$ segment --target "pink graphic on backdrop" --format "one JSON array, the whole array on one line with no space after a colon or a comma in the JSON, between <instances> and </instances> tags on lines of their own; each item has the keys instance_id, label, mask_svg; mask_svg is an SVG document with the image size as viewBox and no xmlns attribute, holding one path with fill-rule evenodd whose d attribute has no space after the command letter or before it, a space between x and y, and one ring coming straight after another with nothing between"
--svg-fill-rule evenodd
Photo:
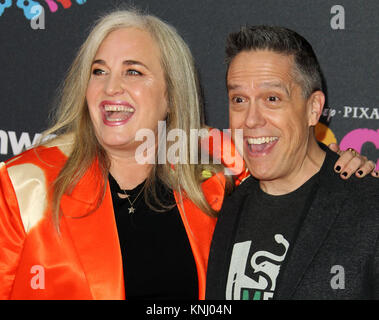
<instances>
[{"instance_id":1,"label":"pink graphic on backdrop","mask_svg":"<svg viewBox=\"0 0 379 320\"><path fill-rule=\"evenodd\" d=\"M54 2L56 1L50 0L45 0L45 1L48 5L51 12L56 12L58 9L58 5Z\"/></svg>"},{"instance_id":2,"label":"pink graphic on backdrop","mask_svg":"<svg viewBox=\"0 0 379 320\"><path fill-rule=\"evenodd\" d=\"M51 12L56 12L58 10L58 6L56 2L56 1L60 3L61 3L65 10L66 9L72 6L71 0L45 0L45 1L48 5Z\"/></svg>"},{"instance_id":3,"label":"pink graphic on backdrop","mask_svg":"<svg viewBox=\"0 0 379 320\"><path fill-rule=\"evenodd\" d=\"M43 8L39 2L42 1L24 0L17 0L16 4L18 8L23 9L25 17L29 20L38 18L42 11L43 13ZM58 10L58 6L57 2L61 4L65 10L72 6L72 0L45 0L45 1L49 8L50 12L55 12ZM5 9L12 7L12 0L0 0L0 17L1 17ZM85 4L88 0L76 0L77 4L81 5Z\"/></svg>"},{"instance_id":4,"label":"pink graphic on backdrop","mask_svg":"<svg viewBox=\"0 0 379 320\"><path fill-rule=\"evenodd\" d=\"M379 151L379 130L362 128L358 129L352 131L345 135L340 144L340 149L345 150L350 147L360 152L362 147L366 142L370 142L374 144ZM379 170L379 159L377 159L376 165L376 169Z\"/></svg>"}]
</instances>

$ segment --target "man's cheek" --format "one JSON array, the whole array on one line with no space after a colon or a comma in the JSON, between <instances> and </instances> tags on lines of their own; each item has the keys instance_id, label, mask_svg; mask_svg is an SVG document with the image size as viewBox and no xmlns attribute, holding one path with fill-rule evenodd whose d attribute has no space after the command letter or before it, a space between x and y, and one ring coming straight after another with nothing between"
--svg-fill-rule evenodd
<instances>
[{"instance_id":1,"label":"man's cheek","mask_svg":"<svg viewBox=\"0 0 379 320\"><path fill-rule=\"evenodd\" d=\"M234 113L235 112L230 112L229 117L229 124L231 129L242 128L243 126L243 117Z\"/></svg>"}]
</instances>

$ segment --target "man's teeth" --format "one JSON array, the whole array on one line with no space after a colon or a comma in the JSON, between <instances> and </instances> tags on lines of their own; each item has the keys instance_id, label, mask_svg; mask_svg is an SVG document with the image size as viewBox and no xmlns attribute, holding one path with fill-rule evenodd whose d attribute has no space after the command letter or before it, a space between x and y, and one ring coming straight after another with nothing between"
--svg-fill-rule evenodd
<instances>
[{"instance_id":1,"label":"man's teeth","mask_svg":"<svg viewBox=\"0 0 379 320\"><path fill-rule=\"evenodd\" d=\"M110 112L129 112L133 113L135 111L134 108L121 105L105 105L104 108L105 111Z\"/></svg>"},{"instance_id":2,"label":"man's teeth","mask_svg":"<svg viewBox=\"0 0 379 320\"><path fill-rule=\"evenodd\" d=\"M255 144L257 145L267 143L274 142L272 141L278 140L278 137L260 137L258 138L248 138L247 140L248 144Z\"/></svg>"}]
</instances>

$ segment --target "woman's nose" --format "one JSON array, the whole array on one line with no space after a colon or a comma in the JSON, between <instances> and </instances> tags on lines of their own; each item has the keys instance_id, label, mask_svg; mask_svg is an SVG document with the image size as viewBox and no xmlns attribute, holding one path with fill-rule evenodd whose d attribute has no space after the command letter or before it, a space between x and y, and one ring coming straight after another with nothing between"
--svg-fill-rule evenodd
<instances>
[{"instance_id":1,"label":"woman's nose","mask_svg":"<svg viewBox=\"0 0 379 320\"><path fill-rule=\"evenodd\" d=\"M124 93L125 89L124 88L123 82L120 76L114 75L110 75L107 82L105 87L105 91L108 95L112 96Z\"/></svg>"}]
</instances>

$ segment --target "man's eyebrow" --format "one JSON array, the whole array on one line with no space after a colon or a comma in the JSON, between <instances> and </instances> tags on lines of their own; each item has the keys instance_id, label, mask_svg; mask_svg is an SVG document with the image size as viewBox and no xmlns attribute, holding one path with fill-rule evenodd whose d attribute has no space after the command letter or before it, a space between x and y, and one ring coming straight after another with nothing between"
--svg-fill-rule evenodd
<instances>
[{"instance_id":1,"label":"man's eyebrow","mask_svg":"<svg viewBox=\"0 0 379 320\"><path fill-rule=\"evenodd\" d=\"M241 89L242 87L241 85L237 84L227 84L227 88L228 90L232 90Z\"/></svg>"},{"instance_id":2,"label":"man's eyebrow","mask_svg":"<svg viewBox=\"0 0 379 320\"><path fill-rule=\"evenodd\" d=\"M277 81L265 81L267 82L263 82L257 86L259 87L257 88L278 88L284 90L289 97L290 95L289 89L281 82ZM227 87L228 90L238 90L245 87L239 84L235 84L231 83L233 84L228 84Z\"/></svg>"},{"instance_id":3,"label":"man's eyebrow","mask_svg":"<svg viewBox=\"0 0 379 320\"><path fill-rule=\"evenodd\" d=\"M276 88L284 90L289 97L290 95L290 93L288 88L282 82L278 81L265 81L267 82L263 82L258 85L259 88Z\"/></svg>"},{"instance_id":4,"label":"man's eyebrow","mask_svg":"<svg viewBox=\"0 0 379 320\"><path fill-rule=\"evenodd\" d=\"M123 60L123 65L128 65L126 66L133 65L138 65L142 66L147 69L149 69L145 64L139 61L133 60L125 60L124 62ZM93 61L92 65L95 64L106 65L106 62L104 60L100 59L97 59Z\"/></svg>"}]
</instances>

